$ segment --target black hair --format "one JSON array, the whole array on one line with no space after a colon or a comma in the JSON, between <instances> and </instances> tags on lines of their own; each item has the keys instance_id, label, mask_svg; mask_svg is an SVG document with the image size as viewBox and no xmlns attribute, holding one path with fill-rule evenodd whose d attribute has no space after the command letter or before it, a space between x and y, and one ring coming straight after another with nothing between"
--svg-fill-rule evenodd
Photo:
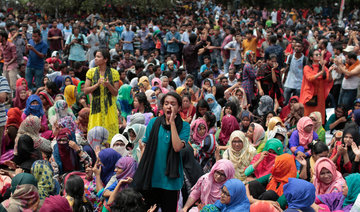
<instances>
[{"instance_id":1,"label":"black hair","mask_svg":"<svg viewBox=\"0 0 360 212\"><path fill-rule=\"evenodd\" d=\"M223 82L221 81L228 78L224 76L220 78L220 82Z\"/></svg>"},{"instance_id":2,"label":"black hair","mask_svg":"<svg viewBox=\"0 0 360 212\"><path fill-rule=\"evenodd\" d=\"M37 29L33 29L33 34L38 34L41 38L41 31L40 30L36 28Z\"/></svg>"},{"instance_id":3,"label":"black hair","mask_svg":"<svg viewBox=\"0 0 360 212\"><path fill-rule=\"evenodd\" d=\"M143 63L140 61L136 61L135 66L135 70L137 70L141 68L144 68L145 67Z\"/></svg>"},{"instance_id":4,"label":"black hair","mask_svg":"<svg viewBox=\"0 0 360 212\"><path fill-rule=\"evenodd\" d=\"M8 33L7 35L6 31L2 30L0 32L0 36L6 39L7 41L8 37Z\"/></svg>"},{"instance_id":5,"label":"black hair","mask_svg":"<svg viewBox=\"0 0 360 212\"><path fill-rule=\"evenodd\" d=\"M226 102L226 103L224 107L224 111L223 113L225 117L225 111L228 106L231 110L232 111L231 115L234 115L232 116L237 117L238 113L237 105L233 102L230 101Z\"/></svg>"},{"instance_id":6,"label":"black hair","mask_svg":"<svg viewBox=\"0 0 360 212\"><path fill-rule=\"evenodd\" d=\"M180 76L185 70L186 69L180 68L179 68L177 72L177 76Z\"/></svg>"},{"instance_id":7,"label":"black hair","mask_svg":"<svg viewBox=\"0 0 360 212\"><path fill-rule=\"evenodd\" d=\"M112 212L144 212L146 211L145 207L145 203L143 198L141 194L133 189L134 188L127 188L117 193L115 198L114 201L110 207Z\"/></svg>"},{"instance_id":8,"label":"black hair","mask_svg":"<svg viewBox=\"0 0 360 212\"><path fill-rule=\"evenodd\" d=\"M154 113L149 102L148 101L146 96L145 93L141 92L140 92L136 94L135 95L135 99L136 97L140 105L142 103L144 106L144 112L146 113L150 112Z\"/></svg>"},{"instance_id":9,"label":"black hair","mask_svg":"<svg viewBox=\"0 0 360 212\"><path fill-rule=\"evenodd\" d=\"M170 96L174 97L177 101L178 102L178 106L181 107L182 105L182 100L180 96L180 95L175 92L169 92L165 94L162 98L160 102L161 106L164 106L164 104L166 97Z\"/></svg>"},{"instance_id":10,"label":"black hair","mask_svg":"<svg viewBox=\"0 0 360 212\"><path fill-rule=\"evenodd\" d=\"M46 83L46 86L50 91L51 89L52 95L53 96L59 93L59 89L56 84L55 82L49 81Z\"/></svg>"},{"instance_id":11,"label":"black hair","mask_svg":"<svg viewBox=\"0 0 360 212\"><path fill-rule=\"evenodd\" d=\"M351 59L357 60L357 54L353 52L351 52L347 54L347 56L350 60Z\"/></svg>"},{"instance_id":12,"label":"black hair","mask_svg":"<svg viewBox=\"0 0 360 212\"><path fill-rule=\"evenodd\" d=\"M210 111L206 111L204 115L207 123L208 122L209 122L208 129L209 129L215 126L216 120L216 116Z\"/></svg>"},{"instance_id":13,"label":"black hair","mask_svg":"<svg viewBox=\"0 0 360 212\"><path fill-rule=\"evenodd\" d=\"M269 43L271 44L275 44L277 40L277 39L276 35L271 35L269 38Z\"/></svg>"},{"instance_id":14,"label":"black hair","mask_svg":"<svg viewBox=\"0 0 360 212\"><path fill-rule=\"evenodd\" d=\"M191 95L189 93L185 93L182 97L182 99L187 98L188 98L191 103Z\"/></svg>"},{"instance_id":15,"label":"black hair","mask_svg":"<svg viewBox=\"0 0 360 212\"><path fill-rule=\"evenodd\" d=\"M110 59L111 61L110 57L111 59L109 51L106 49L100 49L96 51L99 52L100 52L104 58L105 59L107 59L107 61L106 65L109 66L110 66Z\"/></svg>"},{"instance_id":16,"label":"black hair","mask_svg":"<svg viewBox=\"0 0 360 212\"><path fill-rule=\"evenodd\" d=\"M329 151L328 147L325 143L321 141L317 141L316 143L312 142L309 145L308 143L308 148L310 149L312 154L316 154L317 155L322 153L326 151Z\"/></svg>"},{"instance_id":17,"label":"black hair","mask_svg":"<svg viewBox=\"0 0 360 212\"><path fill-rule=\"evenodd\" d=\"M190 78L190 80L191 78L194 82L195 78L192 74L188 74L186 77L186 80Z\"/></svg>"},{"instance_id":18,"label":"black hair","mask_svg":"<svg viewBox=\"0 0 360 212\"><path fill-rule=\"evenodd\" d=\"M336 110L336 109L340 108L343 112L343 115L341 115L346 117L347 116L347 112L348 112L345 106L346 105L339 104L341 105L337 105L335 108L335 112ZM336 117L336 114L335 116L336 118L340 118L341 117Z\"/></svg>"},{"instance_id":19,"label":"black hair","mask_svg":"<svg viewBox=\"0 0 360 212\"><path fill-rule=\"evenodd\" d=\"M208 103L204 99L200 99L197 104L196 107L196 117L198 118L203 116L199 113L199 109L200 107L202 108L206 108L208 112L209 110L210 112L210 108Z\"/></svg>"},{"instance_id":20,"label":"black hair","mask_svg":"<svg viewBox=\"0 0 360 212\"><path fill-rule=\"evenodd\" d=\"M74 203L72 209L74 210L72 211L80 212L84 210L82 208L83 204L84 186L84 182L80 176L74 175L70 175L66 182L65 188L66 194L73 198L74 199Z\"/></svg>"}]
</instances>

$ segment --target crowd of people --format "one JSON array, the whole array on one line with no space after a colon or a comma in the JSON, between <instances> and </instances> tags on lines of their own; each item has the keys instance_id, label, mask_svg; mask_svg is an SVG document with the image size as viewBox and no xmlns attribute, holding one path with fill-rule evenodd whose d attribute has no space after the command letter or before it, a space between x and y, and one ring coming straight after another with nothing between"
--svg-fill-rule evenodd
<instances>
[{"instance_id":1,"label":"crowd of people","mask_svg":"<svg viewBox=\"0 0 360 212\"><path fill-rule=\"evenodd\" d=\"M123 14L138 14L133 17L111 17L95 13L82 17L55 17L33 10L6 8L0 9L0 136L0 211L38 211L42 212L63 211L85 212L92 211L127 211L201 212L267 211L271 212L360 211L360 95L360 34L359 9L355 6L353 10L345 13L344 19L338 19L338 8L319 5L311 9L272 9L237 5L234 11L208 0L200 1L184 1L164 12L153 11L142 15L133 7Z\"/></svg>"}]
</instances>

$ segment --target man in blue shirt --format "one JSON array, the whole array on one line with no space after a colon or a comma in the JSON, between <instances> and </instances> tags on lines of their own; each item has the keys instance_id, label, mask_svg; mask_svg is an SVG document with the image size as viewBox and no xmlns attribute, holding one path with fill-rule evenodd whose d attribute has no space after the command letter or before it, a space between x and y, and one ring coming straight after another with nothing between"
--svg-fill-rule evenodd
<instances>
[{"instance_id":1,"label":"man in blue shirt","mask_svg":"<svg viewBox=\"0 0 360 212\"><path fill-rule=\"evenodd\" d=\"M176 212L179 192L183 185L184 178L182 160L180 156L180 151L185 147L190 135L190 125L181 119L179 112L182 104L181 98L176 92L169 92L160 100L163 107L164 115L160 117L154 118L148 124L145 135L140 143L140 147L143 154L138 168L134 176L134 186L143 193L144 197L149 205L157 204L158 207L167 212ZM146 145L145 147L142 143Z\"/></svg>"},{"instance_id":2,"label":"man in blue shirt","mask_svg":"<svg viewBox=\"0 0 360 212\"><path fill-rule=\"evenodd\" d=\"M135 34L131 29L130 31L130 27L129 23L126 23L125 27L125 31L122 32L121 37L121 41L123 44L123 50L128 50L133 54L134 47L133 46L133 40L135 36Z\"/></svg>"},{"instance_id":3,"label":"man in blue shirt","mask_svg":"<svg viewBox=\"0 0 360 212\"><path fill-rule=\"evenodd\" d=\"M24 53L28 54L28 59L27 66L25 74L25 77L28 83L28 87L35 93L36 89L42 86L43 79L44 73L44 59L46 55L48 49L48 45L44 42L43 42L41 37L41 33L39 29L34 29L33 31L32 38L28 43L26 46L26 52ZM34 86L32 82L33 82L33 78L35 78L35 88Z\"/></svg>"},{"instance_id":4,"label":"man in blue shirt","mask_svg":"<svg viewBox=\"0 0 360 212\"><path fill-rule=\"evenodd\" d=\"M179 48L179 43L181 43L181 38L180 33L176 31L176 26L174 25L172 25L170 29L170 32L167 32L166 34L167 50L166 48L167 53L172 54L176 54L177 58L181 58L179 56L180 46Z\"/></svg>"}]
</instances>

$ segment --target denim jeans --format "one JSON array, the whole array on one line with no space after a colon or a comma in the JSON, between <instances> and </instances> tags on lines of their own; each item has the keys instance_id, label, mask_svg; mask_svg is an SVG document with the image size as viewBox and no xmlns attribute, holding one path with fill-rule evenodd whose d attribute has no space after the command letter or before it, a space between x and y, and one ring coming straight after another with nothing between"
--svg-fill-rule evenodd
<instances>
[{"instance_id":1,"label":"denim jeans","mask_svg":"<svg viewBox=\"0 0 360 212\"><path fill-rule=\"evenodd\" d=\"M284 104L287 105L291 97L295 95L299 97L300 97L300 90L302 89L296 89L284 87L284 95L283 93L285 101Z\"/></svg>"},{"instance_id":2,"label":"denim jeans","mask_svg":"<svg viewBox=\"0 0 360 212\"><path fill-rule=\"evenodd\" d=\"M357 96L357 89L341 89L338 102L338 105L344 105L347 109L351 109L353 106Z\"/></svg>"},{"instance_id":3,"label":"denim jeans","mask_svg":"<svg viewBox=\"0 0 360 212\"><path fill-rule=\"evenodd\" d=\"M28 67L26 67L25 76L25 78L28 83L28 87L34 92L36 92L37 88L41 87L43 83L44 71L43 69L39 69ZM35 83L35 87L34 88L33 82L33 78L36 78L34 79Z\"/></svg>"}]
</instances>

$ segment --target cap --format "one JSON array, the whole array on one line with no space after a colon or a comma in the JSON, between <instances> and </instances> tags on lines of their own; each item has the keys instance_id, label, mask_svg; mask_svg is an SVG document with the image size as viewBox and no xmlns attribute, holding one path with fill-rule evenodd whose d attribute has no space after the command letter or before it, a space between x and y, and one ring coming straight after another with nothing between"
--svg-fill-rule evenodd
<instances>
[{"instance_id":1,"label":"cap","mask_svg":"<svg viewBox=\"0 0 360 212\"><path fill-rule=\"evenodd\" d=\"M342 51L346 52L350 52L354 51L354 48L356 47L352 46L348 46Z\"/></svg>"}]
</instances>

